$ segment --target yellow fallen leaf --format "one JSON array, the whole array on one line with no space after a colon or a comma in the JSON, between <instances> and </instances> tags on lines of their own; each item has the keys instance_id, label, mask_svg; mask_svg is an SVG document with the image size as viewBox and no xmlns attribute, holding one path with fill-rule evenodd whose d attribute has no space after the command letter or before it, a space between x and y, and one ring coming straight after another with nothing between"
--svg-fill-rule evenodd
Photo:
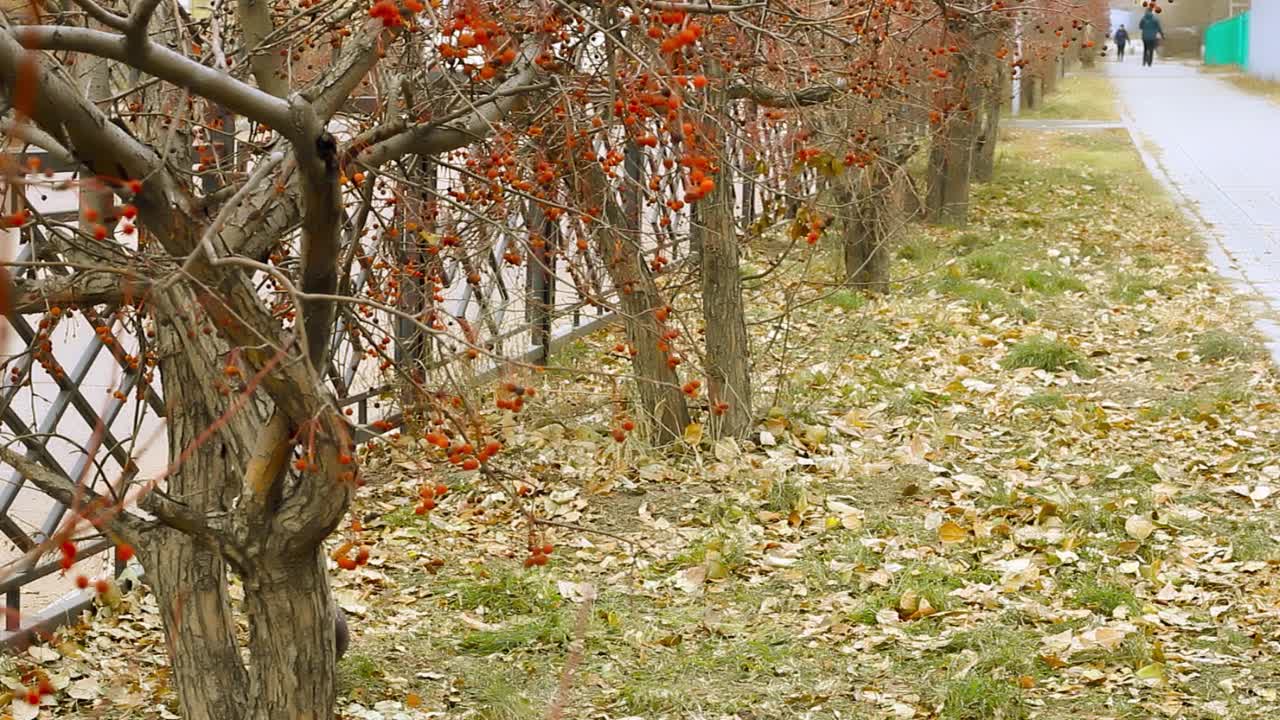
<instances>
[{"instance_id":1,"label":"yellow fallen leaf","mask_svg":"<svg viewBox=\"0 0 1280 720\"><path fill-rule=\"evenodd\" d=\"M1159 662L1153 662L1137 670L1135 674L1138 679L1154 683L1162 682L1165 678L1165 669L1163 664Z\"/></svg>"},{"instance_id":2,"label":"yellow fallen leaf","mask_svg":"<svg viewBox=\"0 0 1280 720\"><path fill-rule=\"evenodd\" d=\"M938 529L938 535L941 542L948 544L954 544L961 543L967 540L969 531L952 521L945 521Z\"/></svg>"},{"instance_id":3,"label":"yellow fallen leaf","mask_svg":"<svg viewBox=\"0 0 1280 720\"><path fill-rule=\"evenodd\" d=\"M699 423L690 423L684 430L684 439L686 443L692 446L696 446L701 444L703 436L703 425Z\"/></svg>"}]
</instances>

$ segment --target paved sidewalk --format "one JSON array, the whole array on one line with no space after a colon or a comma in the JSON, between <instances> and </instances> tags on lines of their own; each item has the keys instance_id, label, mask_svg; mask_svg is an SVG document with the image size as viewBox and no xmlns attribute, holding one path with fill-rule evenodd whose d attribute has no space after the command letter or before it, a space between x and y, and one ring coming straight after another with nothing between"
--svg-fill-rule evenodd
<instances>
[{"instance_id":1,"label":"paved sidewalk","mask_svg":"<svg viewBox=\"0 0 1280 720\"><path fill-rule=\"evenodd\" d=\"M1210 242L1210 256L1223 274L1245 282L1267 299L1273 317L1280 317L1280 104L1247 93L1191 64L1158 61L1153 67L1143 68L1137 60L1120 64L1108 61L1105 68L1120 94L1123 115L1149 166L1207 224L1216 242ZM1280 325L1262 328L1271 334L1273 355L1280 361Z\"/></svg>"}]
</instances>

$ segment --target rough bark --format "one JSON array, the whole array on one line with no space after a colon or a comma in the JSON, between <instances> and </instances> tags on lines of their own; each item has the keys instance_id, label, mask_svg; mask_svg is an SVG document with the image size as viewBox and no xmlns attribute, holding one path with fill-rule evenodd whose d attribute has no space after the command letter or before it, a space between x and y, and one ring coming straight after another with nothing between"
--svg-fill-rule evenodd
<instances>
[{"instance_id":1,"label":"rough bark","mask_svg":"<svg viewBox=\"0 0 1280 720\"><path fill-rule=\"evenodd\" d=\"M928 164L927 218L934 223L961 226L967 224L975 138L977 134L976 110L980 103L981 80L976 73L977 54L971 50L957 55L952 65L952 76L958 84L951 99L956 109L939 126L934 134Z\"/></svg>"},{"instance_id":2,"label":"rough bark","mask_svg":"<svg viewBox=\"0 0 1280 720\"><path fill-rule=\"evenodd\" d=\"M150 537L138 556L146 571L145 575L160 608L173 667L173 684L187 720L240 720L245 717L244 691L248 680L235 637L235 621L227 592L227 565L220 553L191 535L174 529L160 528ZM160 374L166 405L170 462L176 461L213 423L226 401L208 380L220 376L220 341L198 332L198 323L172 312L184 306L194 310L196 303L191 296L174 289L158 304L169 321L157 323ZM248 403L217 432L204 439L167 479L165 493L201 517L231 510L240 480L240 459L247 455L263 413L258 404Z\"/></svg>"},{"instance_id":3,"label":"rough bark","mask_svg":"<svg viewBox=\"0 0 1280 720\"><path fill-rule=\"evenodd\" d=\"M740 267L739 246L734 217L733 172L727 156L722 153L714 189L699 202L699 219L702 225L701 280L709 399L712 404L712 437L743 437L750 429L753 421L750 342L746 330ZM724 119L729 117L727 99L721 92L710 92L707 105ZM719 66L713 61L708 63L709 76L721 77Z\"/></svg>"},{"instance_id":4,"label":"rough bark","mask_svg":"<svg viewBox=\"0 0 1280 720\"><path fill-rule=\"evenodd\" d=\"M890 258L888 243L888 232L893 220L894 208L893 188L879 173L873 165L858 174L858 187L852 187L853 177L836 184L842 227L841 242L846 286L871 293L882 293L888 290Z\"/></svg>"},{"instance_id":5,"label":"rough bark","mask_svg":"<svg viewBox=\"0 0 1280 720\"><path fill-rule=\"evenodd\" d=\"M978 182L989 182L994 178L995 152L999 135L999 122L1005 94L1007 72L1004 64L988 54L985 73L988 78L989 85L984 89L981 119L973 157L973 179Z\"/></svg>"},{"instance_id":6,"label":"rough bark","mask_svg":"<svg viewBox=\"0 0 1280 720\"><path fill-rule=\"evenodd\" d=\"M249 717L258 720L285 718L300 720L328 720L334 716L336 703L335 630L335 611L329 587L324 555L317 546L296 556L262 557L245 574L245 606L250 619L250 654L252 666L248 685Z\"/></svg>"},{"instance_id":7,"label":"rough bark","mask_svg":"<svg viewBox=\"0 0 1280 720\"><path fill-rule=\"evenodd\" d=\"M636 352L632 358L633 372L642 408L649 426L652 440L657 444L668 444L681 438L690 418L685 397L679 386L679 377L662 347L664 324L657 319L657 312L667 305L651 274L636 236L625 233L626 213L598 165L589 163L577 173L589 198L597 198L604 211L605 222L594 229L595 250L618 293L627 339Z\"/></svg>"}]
</instances>

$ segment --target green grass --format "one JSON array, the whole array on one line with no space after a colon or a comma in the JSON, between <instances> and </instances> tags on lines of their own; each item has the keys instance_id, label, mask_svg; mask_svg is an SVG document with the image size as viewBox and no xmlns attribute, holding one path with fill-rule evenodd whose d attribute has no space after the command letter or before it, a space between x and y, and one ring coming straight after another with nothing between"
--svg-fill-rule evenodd
<instances>
[{"instance_id":1,"label":"green grass","mask_svg":"<svg viewBox=\"0 0 1280 720\"><path fill-rule=\"evenodd\" d=\"M1035 317L1035 310L1022 303L1010 293L1000 288L981 284L964 278L948 275L936 284L940 291L963 301L981 310L989 312L998 312L1029 320Z\"/></svg>"},{"instance_id":2,"label":"green grass","mask_svg":"<svg viewBox=\"0 0 1280 720\"><path fill-rule=\"evenodd\" d=\"M1250 338L1220 330L1215 330L1204 333L1196 341L1196 353L1203 361L1214 362L1229 360L1248 360L1257 354L1257 347Z\"/></svg>"},{"instance_id":3,"label":"green grass","mask_svg":"<svg viewBox=\"0 0 1280 720\"><path fill-rule=\"evenodd\" d=\"M477 707L477 716L483 720L533 720L542 717L542 712L517 688L504 678L497 675L491 675L480 679L476 686L470 689L469 695L473 698Z\"/></svg>"},{"instance_id":4,"label":"green grass","mask_svg":"<svg viewBox=\"0 0 1280 720\"><path fill-rule=\"evenodd\" d=\"M1022 691L1013 679L998 679L971 673L945 681L940 690L942 709L940 717L946 720L1019 720L1028 717L1028 710Z\"/></svg>"},{"instance_id":5,"label":"green grass","mask_svg":"<svg viewBox=\"0 0 1280 720\"><path fill-rule=\"evenodd\" d=\"M1025 406L1044 410L1059 409L1064 409L1068 407L1067 399L1060 393L1056 391L1039 391L1029 396L1023 400L1021 404Z\"/></svg>"},{"instance_id":6,"label":"green grass","mask_svg":"<svg viewBox=\"0 0 1280 720\"><path fill-rule=\"evenodd\" d=\"M543 616L520 622L513 621L496 629L478 630L467 634L459 645L466 652L482 655L489 655L534 645L565 645L569 639L569 632L563 617L558 613L550 613Z\"/></svg>"},{"instance_id":7,"label":"green grass","mask_svg":"<svg viewBox=\"0 0 1280 720\"><path fill-rule=\"evenodd\" d=\"M1092 575L1082 575L1074 585L1074 600L1079 606L1088 608L1110 617L1119 606L1127 607L1132 613L1136 613L1140 605L1131 588L1117 582L1104 581Z\"/></svg>"},{"instance_id":8,"label":"green grass","mask_svg":"<svg viewBox=\"0 0 1280 720\"><path fill-rule=\"evenodd\" d=\"M832 293L824 298L824 302L830 305L846 311L850 311L858 309L862 307L866 304L866 297L860 293L845 290L841 290Z\"/></svg>"},{"instance_id":9,"label":"green grass","mask_svg":"<svg viewBox=\"0 0 1280 720\"><path fill-rule=\"evenodd\" d=\"M1033 336L1013 345L1001 364L1008 369L1025 368L1035 368L1048 372L1056 372L1062 370L1070 370L1081 375L1089 375L1095 372L1079 352L1063 341L1040 336Z\"/></svg>"}]
</instances>

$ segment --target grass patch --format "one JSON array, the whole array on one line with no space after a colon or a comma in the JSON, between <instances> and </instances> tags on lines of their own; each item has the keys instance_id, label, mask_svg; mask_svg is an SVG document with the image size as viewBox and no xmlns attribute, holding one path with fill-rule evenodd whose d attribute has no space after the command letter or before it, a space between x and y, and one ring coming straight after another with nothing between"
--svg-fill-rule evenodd
<instances>
[{"instance_id":1,"label":"grass patch","mask_svg":"<svg viewBox=\"0 0 1280 720\"><path fill-rule=\"evenodd\" d=\"M1034 368L1049 372L1054 372L1067 369L1082 375L1094 375L1094 370L1079 352L1065 342L1043 336L1033 336L1013 345L1001 364L1008 369L1025 368Z\"/></svg>"},{"instance_id":2,"label":"grass patch","mask_svg":"<svg viewBox=\"0 0 1280 720\"><path fill-rule=\"evenodd\" d=\"M491 622L512 616L542 613L555 607L560 599L553 589L541 585L532 580L530 575L503 570L495 576L480 582L464 580L456 583L454 594L457 603L463 610L472 611L483 609L485 617Z\"/></svg>"},{"instance_id":3,"label":"grass patch","mask_svg":"<svg viewBox=\"0 0 1280 720\"><path fill-rule=\"evenodd\" d=\"M1250 338L1224 331L1215 330L1204 333L1196 341L1196 353L1203 361L1216 362L1228 360L1249 360L1257 353L1257 348Z\"/></svg>"},{"instance_id":4,"label":"grass patch","mask_svg":"<svg viewBox=\"0 0 1280 720\"><path fill-rule=\"evenodd\" d=\"M1074 599L1079 606L1091 609L1106 616L1111 616L1117 608L1123 606L1129 608L1131 613L1136 613L1140 606L1137 598L1129 587L1118 583L1104 581L1092 575L1083 575L1074 585Z\"/></svg>"},{"instance_id":5,"label":"grass patch","mask_svg":"<svg viewBox=\"0 0 1280 720\"><path fill-rule=\"evenodd\" d=\"M1029 396L1022 401L1023 406L1044 410L1065 409L1068 407L1068 401L1060 392L1054 391L1039 391Z\"/></svg>"},{"instance_id":6,"label":"grass patch","mask_svg":"<svg viewBox=\"0 0 1280 720\"><path fill-rule=\"evenodd\" d=\"M840 290L830 294L824 298L824 302L829 305L848 311L856 310L864 306L867 301L863 294L846 290Z\"/></svg>"},{"instance_id":7,"label":"grass patch","mask_svg":"<svg viewBox=\"0 0 1280 720\"><path fill-rule=\"evenodd\" d=\"M484 677L469 693L475 702L477 716L483 720L534 720L542 715L538 708L517 688L504 678L496 676Z\"/></svg>"},{"instance_id":8,"label":"grass patch","mask_svg":"<svg viewBox=\"0 0 1280 720\"><path fill-rule=\"evenodd\" d=\"M466 635L459 646L466 652L482 655L488 655L505 652L532 645L563 645L569 641L569 633L563 618L559 613L552 613L523 622L512 622L505 626L493 629L475 631Z\"/></svg>"},{"instance_id":9,"label":"grass patch","mask_svg":"<svg viewBox=\"0 0 1280 720\"><path fill-rule=\"evenodd\" d=\"M939 290L984 311L999 312L1027 320L1034 319L1035 311L1022 303L1010 293L1000 288L985 285L959 277L948 275L936 284Z\"/></svg>"},{"instance_id":10,"label":"grass patch","mask_svg":"<svg viewBox=\"0 0 1280 720\"><path fill-rule=\"evenodd\" d=\"M1050 272L1032 269L1023 271L1017 278L1017 282L1020 287L1047 295L1056 295L1066 292L1080 292L1086 289L1085 284L1073 276L1054 271Z\"/></svg>"},{"instance_id":11,"label":"grass patch","mask_svg":"<svg viewBox=\"0 0 1280 720\"><path fill-rule=\"evenodd\" d=\"M1244 74L1236 74L1221 78L1236 87L1249 93L1274 102L1280 103L1280 82L1275 81ZM1238 73L1240 68L1233 66L1227 66Z\"/></svg>"},{"instance_id":12,"label":"grass patch","mask_svg":"<svg viewBox=\"0 0 1280 720\"><path fill-rule=\"evenodd\" d=\"M1054 93L1046 95L1041 108L1019 113L1019 119L1059 120L1087 120L1110 121L1119 120L1115 91L1108 79L1100 72L1081 71L1062 80Z\"/></svg>"},{"instance_id":13,"label":"grass patch","mask_svg":"<svg viewBox=\"0 0 1280 720\"><path fill-rule=\"evenodd\" d=\"M946 720L1019 720L1028 716L1028 710L1021 690L1014 680L983 677L971 673L964 676L946 680L940 691L942 706L940 717Z\"/></svg>"}]
</instances>

